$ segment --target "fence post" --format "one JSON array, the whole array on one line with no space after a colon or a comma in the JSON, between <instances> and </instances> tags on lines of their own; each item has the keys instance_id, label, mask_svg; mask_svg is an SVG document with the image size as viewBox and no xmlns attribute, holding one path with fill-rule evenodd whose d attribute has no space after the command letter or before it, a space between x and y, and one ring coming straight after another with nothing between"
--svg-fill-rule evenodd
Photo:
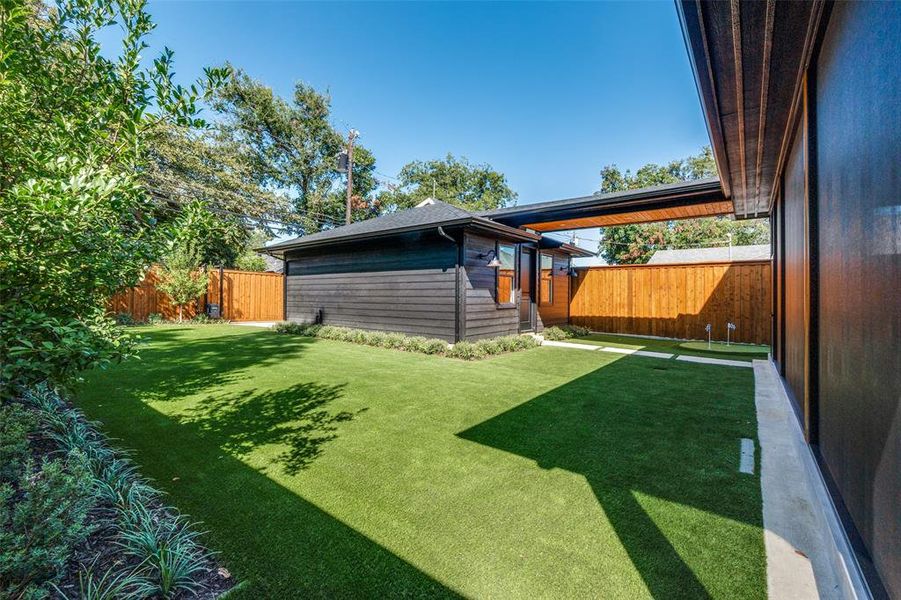
<instances>
[{"instance_id":1,"label":"fence post","mask_svg":"<svg viewBox=\"0 0 901 600\"><path fill-rule=\"evenodd\" d=\"M220 265L218 270L219 280L219 316L221 319L225 319L224 302L223 287L224 275L224 269L222 265Z\"/></svg>"}]
</instances>

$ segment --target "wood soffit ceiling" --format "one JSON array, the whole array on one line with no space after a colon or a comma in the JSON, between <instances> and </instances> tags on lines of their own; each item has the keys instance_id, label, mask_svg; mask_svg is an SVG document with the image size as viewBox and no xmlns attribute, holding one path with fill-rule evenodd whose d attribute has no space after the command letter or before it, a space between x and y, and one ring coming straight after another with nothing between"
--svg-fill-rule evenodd
<instances>
[{"instance_id":1,"label":"wood soffit ceiling","mask_svg":"<svg viewBox=\"0 0 901 600\"><path fill-rule=\"evenodd\" d=\"M731 214L733 209L733 202L726 200L721 201L682 206L646 209L602 215L569 218L552 221L544 221L524 224L524 227L541 232L546 232L595 227L601 227L648 222L683 219Z\"/></svg>"},{"instance_id":2,"label":"wood soffit ceiling","mask_svg":"<svg viewBox=\"0 0 901 600\"><path fill-rule=\"evenodd\" d=\"M768 215L779 174L779 167L788 148L793 123L799 111L802 77L808 61L822 12L822 1L779 2L768 0L757 2L738 1L677 0L677 6L725 194L732 200L737 218L749 218Z\"/></svg>"}]
</instances>

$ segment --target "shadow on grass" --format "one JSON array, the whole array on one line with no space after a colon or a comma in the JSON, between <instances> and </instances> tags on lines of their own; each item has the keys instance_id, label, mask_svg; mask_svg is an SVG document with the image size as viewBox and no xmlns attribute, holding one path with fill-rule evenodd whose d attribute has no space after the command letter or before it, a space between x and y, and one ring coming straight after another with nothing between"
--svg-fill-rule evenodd
<instances>
[{"instance_id":1,"label":"shadow on grass","mask_svg":"<svg viewBox=\"0 0 901 600\"><path fill-rule=\"evenodd\" d=\"M209 337L191 338L188 342L184 335L190 328L174 327L160 327L141 334L145 342L140 348L138 360L128 361L123 366L129 374L119 379L119 389L138 395L141 399L158 401L179 398L217 389L224 385L248 378L246 369L279 363L288 352L295 356L316 341L312 338L278 335L268 330L250 333L214 335Z\"/></svg>"},{"instance_id":2,"label":"shadow on grass","mask_svg":"<svg viewBox=\"0 0 901 600\"><path fill-rule=\"evenodd\" d=\"M241 456L262 445L277 444L287 445L288 449L275 458L287 474L295 474L306 467L323 452L323 445L336 438L337 424L351 420L355 414L345 411L332 413L325 409L328 403L342 396L343 385L324 385L313 383L301 383L283 390L258 393L252 390L210 397L200 402L182 421L193 425L206 436L219 440L222 448L232 455Z\"/></svg>"},{"instance_id":3,"label":"shadow on grass","mask_svg":"<svg viewBox=\"0 0 901 600\"><path fill-rule=\"evenodd\" d=\"M127 438L143 473L157 480L175 506L203 524L201 528L208 531L206 543L220 553L226 566L240 579L251 583L231 597L249 598L428 597L458 597L455 593L402 559L239 460L222 452L220 447L230 443L228 436L188 423L178 423L130 396L98 407L89 400L80 402L92 417L99 417L112 435Z\"/></svg>"},{"instance_id":4,"label":"shadow on grass","mask_svg":"<svg viewBox=\"0 0 901 600\"><path fill-rule=\"evenodd\" d=\"M282 360L287 353L303 352L309 340L265 332L184 340L176 330L160 329L150 333L155 345L144 348L143 360L122 364L114 374L91 373L78 395L78 403L91 418L101 419L108 434L126 440L144 474L156 480L174 505L208 530L207 545L221 553L223 562L238 578L251 584L234 592L234 598L453 597L457 594L399 557L240 460L240 456L263 444L283 444L289 448L277 459L287 473L295 473L310 464L338 434L339 424L354 417L350 412L329 413L325 407L343 394L343 386L303 383L275 392L246 391L217 395L213 391L224 382L241 380L245 369ZM145 390L153 390L153 399L210 393L193 411L179 417L165 416L144 402L149 397Z\"/></svg>"},{"instance_id":5,"label":"shadow on grass","mask_svg":"<svg viewBox=\"0 0 901 600\"><path fill-rule=\"evenodd\" d=\"M565 469L585 477L639 574L654 597L705 598L713 593L709 576L703 584L695 570L700 560L708 575L714 571L715 595L726 597L761 597L766 593L762 536L762 517L759 478L737 473L740 437L756 438L752 376L743 369L673 365L663 367L654 359L624 357L458 434L461 438L535 460L540 467ZM742 528L708 528L718 520L697 512L656 513L653 520L638 496L659 499L753 526ZM665 520L666 533L654 521ZM692 567L683 555L692 556ZM677 550L670 538L679 540Z\"/></svg>"}]
</instances>

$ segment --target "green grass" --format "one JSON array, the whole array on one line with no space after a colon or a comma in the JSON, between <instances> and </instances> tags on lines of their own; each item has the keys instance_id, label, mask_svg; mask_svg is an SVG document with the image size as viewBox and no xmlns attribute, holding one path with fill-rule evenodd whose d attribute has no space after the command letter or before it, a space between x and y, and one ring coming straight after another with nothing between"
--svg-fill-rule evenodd
<instances>
[{"instance_id":1,"label":"green grass","mask_svg":"<svg viewBox=\"0 0 901 600\"><path fill-rule=\"evenodd\" d=\"M143 471L170 493L172 502L209 530L208 541L243 586L235 595L240 598L465 596L486 598L655 597L764 598L766 591L759 477L738 473L740 437L756 438L752 371L547 347L470 362L228 326L141 328L148 341L140 358L104 372L90 372L77 394L80 406L135 452Z\"/></svg>"},{"instance_id":2,"label":"green grass","mask_svg":"<svg viewBox=\"0 0 901 600\"><path fill-rule=\"evenodd\" d=\"M596 333L585 336L568 340L572 342L631 349L671 353L678 355L698 356L749 361L755 359L767 358L769 347L760 345L742 344L732 344L727 346L724 342L712 342L710 350L706 341L689 341Z\"/></svg>"}]
</instances>

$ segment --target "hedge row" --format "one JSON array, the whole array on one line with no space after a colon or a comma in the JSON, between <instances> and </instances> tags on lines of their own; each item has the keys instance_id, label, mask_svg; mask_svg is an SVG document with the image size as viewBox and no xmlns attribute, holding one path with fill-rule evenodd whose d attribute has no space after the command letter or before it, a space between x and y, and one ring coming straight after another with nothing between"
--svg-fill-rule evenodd
<instances>
[{"instance_id":1,"label":"hedge row","mask_svg":"<svg viewBox=\"0 0 901 600\"><path fill-rule=\"evenodd\" d=\"M523 336L513 335L481 340L474 342L462 341L452 345L440 339L410 336L399 333L361 330L327 325L303 324L291 322L284 322L276 325L274 329L278 333L299 335L353 343L467 360L476 360L499 354L537 347L541 343L532 336Z\"/></svg>"}]
</instances>

